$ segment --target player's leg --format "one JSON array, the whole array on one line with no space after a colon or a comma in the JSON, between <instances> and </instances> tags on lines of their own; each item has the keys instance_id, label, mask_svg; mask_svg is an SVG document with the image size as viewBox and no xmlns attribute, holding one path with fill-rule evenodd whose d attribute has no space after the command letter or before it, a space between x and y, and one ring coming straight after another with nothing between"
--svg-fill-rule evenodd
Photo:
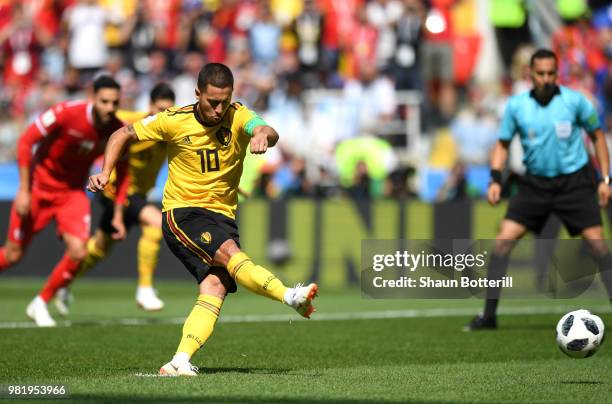
<instances>
[{"instance_id":1,"label":"player's leg","mask_svg":"<svg viewBox=\"0 0 612 404\"><path fill-rule=\"evenodd\" d=\"M90 270L108 254L115 242L110 236L113 232L112 221L114 213L114 202L102 194L98 200L103 209L98 226L93 236L87 242L87 255L83 261L78 271L78 276L82 276Z\"/></svg>"},{"instance_id":2,"label":"player's leg","mask_svg":"<svg viewBox=\"0 0 612 404\"><path fill-rule=\"evenodd\" d=\"M555 201L555 212L560 218L572 236L581 235L587 244L589 252L598 265L601 277L610 298L612 301L612 256L604 239L604 234L601 216L601 211L592 182L592 175L588 166L567 177L566 187L560 192Z\"/></svg>"},{"instance_id":3,"label":"player's leg","mask_svg":"<svg viewBox=\"0 0 612 404\"><path fill-rule=\"evenodd\" d=\"M86 245L87 255L80 265L73 277L75 278L71 283L79 277L86 274L90 270L100 261L106 256L116 241L103 231L97 228L94 234L87 242ZM68 316L70 312L70 307L74 299L69 287L67 286L57 290L54 300L55 307L62 316Z\"/></svg>"},{"instance_id":4,"label":"player's leg","mask_svg":"<svg viewBox=\"0 0 612 404\"><path fill-rule=\"evenodd\" d=\"M7 240L5 245L0 248L0 272L4 271L16 264L21 260L23 256L25 251L22 244L9 240Z\"/></svg>"},{"instance_id":5,"label":"player's leg","mask_svg":"<svg viewBox=\"0 0 612 404\"><path fill-rule=\"evenodd\" d=\"M612 256L606 243L603 236L603 226L592 226L582 230L581 234L589 246L589 251L596 262L600 271L600 275L610 300L612 303Z\"/></svg>"},{"instance_id":6,"label":"player's leg","mask_svg":"<svg viewBox=\"0 0 612 404\"><path fill-rule=\"evenodd\" d=\"M116 242L116 240L113 240L110 235L103 230L99 228L97 228L92 237L90 237L86 244L86 256L82 262L77 272L78 277L86 274L102 260L106 257Z\"/></svg>"},{"instance_id":7,"label":"player's leg","mask_svg":"<svg viewBox=\"0 0 612 404\"><path fill-rule=\"evenodd\" d=\"M138 268L138 285L136 295L137 304L146 311L152 311L161 310L164 306L163 301L159 299L153 287L153 277L158 261L162 232L161 228L162 222L162 212L155 206L147 203L140 211L138 216L141 227L141 235L137 245Z\"/></svg>"},{"instance_id":8,"label":"player's leg","mask_svg":"<svg viewBox=\"0 0 612 404\"><path fill-rule=\"evenodd\" d=\"M102 214L96 230L94 234L86 243L87 255L80 265L77 271L74 275L75 278L85 275L102 260L110 251L116 241L112 239L110 235L113 231L112 222L114 211L114 205L113 201L103 195L99 195L98 201L102 207ZM68 287L57 289L54 301L55 306L60 314L68 317L73 299L72 293Z\"/></svg>"},{"instance_id":9,"label":"player's leg","mask_svg":"<svg viewBox=\"0 0 612 404\"><path fill-rule=\"evenodd\" d=\"M487 273L487 280L501 279L505 275L507 271L510 254L517 240L521 238L527 231L526 226L510 219L503 219L500 230L496 237L494 250L489 261ZM471 331L483 329L493 329L497 327L496 314L501 291L500 288L488 288L487 290L483 314L475 316L470 323L464 327L464 331Z\"/></svg>"},{"instance_id":10,"label":"player's leg","mask_svg":"<svg viewBox=\"0 0 612 404\"><path fill-rule=\"evenodd\" d=\"M212 333L221 309L226 293L236 291L236 286L234 282L229 276L224 268L212 268L205 262L201 251L195 250L191 244L183 237L184 233L177 237L177 227L171 230L165 213L163 220L163 234L169 248L173 253L184 265L196 279L199 285L199 295L193 308L184 324L182 336L177 350L172 360L160 368L160 374L166 376L195 376L198 370L190 364L190 359L203 345Z\"/></svg>"},{"instance_id":11,"label":"player's leg","mask_svg":"<svg viewBox=\"0 0 612 404\"><path fill-rule=\"evenodd\" d=\"M49 209L41 209L41 196L37 193L33 191L32 195L29 215L24 217L17 214L14 204L11 209L6 244L0 248L0 273L16 264L21 260L31 241L33 236L44 228L51 221L52 213Z\"/></svg>"},{"instance_id":12,"label":"player's leg","mask_svg":"<svg viewBox=\"0 0 612 404\"><path fill-rule=\"evenodd\" d=\"M47 307L48 303L55 295L59 289L66 287L70 284L80 265L86 254L86 246L85 239L65 233L63 239L66 245L66 251L64 255L56 266L39 293L32 301L26 310L29 317L39 326L54 326L57 325L50 315Z\"/></svg>"},{"instance_id":13,"label":"player's leg","mask_svg":"<svg viewBox=\"0 0 612 404\"><path fill-rule=\"evenodd\" d=\"M87 255L86 243L89 236L90 220L90 203L83 191L73 191L58 196L54 203L55 218L57 223L58 232L61 236L66 246L66 250L64 255L56 266L39 293L28 307L27 313L38 325L51 326L55 325L47 310L47 304L60 288L66 287L70 284L84 259Z\"/></svg>"},{"instance_id":14,"label":"player's leg","mask_svg":"<svg viewBox=\"0 0 612 404\"><path fill-rule=\"evenodd\" d=\"M180 343L172 360L160 368L160 375L169 376L196 376L197 368L190 364L191 358L206 342L213 332L223 303L227 292L232 286L232 282L224 268L211 268L206 276L199 286L199 295L195 305L184 323Z\"/></svg>"},{"instance_id":15,"label":"player's leg","mask_svg":"<svg viewBox=\"0 0 612 404\"><path fill-rule=\"evenodd\" d=\"M312 283L307 286L298 285L294 288L288 288L277 277L264 267L254 264L248 256L240 250L238 230L234 220L224 215L204 209L196 209L182 208L165 212L164 221L176 239L179 239L211 265L226 268L232 279L253 292L287 304L295 309L300 315L309 318L314 309L311 303L318 292L318 286Z\"/></svg>"},{"instance_id":16,"label":"player's leg","mask_svg":"<svg viewBox=\"0 0 612 404\"><path fill-rule=\"evenodd\" d=\"M241 250L233 239L227 239L220 247L215 254L215 265L219 265L225 267L233 279L242 286L255 293L284 303L292 307L301 315L308 319L315 310L311 303L318 293L318 287L314 282L304 287L300 284L293 288L289 288L283 284L281 280L264 267L254 264L250 258Z\"/></svg>"},{"instance_id":17,"label":"player's leg","mask_svg":"<svg viewBox=\"0 0 612 404\"><path fill-rule=\"evenodd\" d=\"M500 230L497 235L494 249L489 260L487 279L499 279L506 274L510 253L515 243L519 239L529 230L538 234L546 223L550 214L554 208L554 193L549 184L531 176L527 175L519 182L519 189L517 194L511 198L506 215L500 226ZM474 317L472 321L464 327L464 331L469 331L483 329L492 329L497 327L496 315L501 288L488 288L485 301L485 305L483 313Z\"/></svg>"}]
</instances>

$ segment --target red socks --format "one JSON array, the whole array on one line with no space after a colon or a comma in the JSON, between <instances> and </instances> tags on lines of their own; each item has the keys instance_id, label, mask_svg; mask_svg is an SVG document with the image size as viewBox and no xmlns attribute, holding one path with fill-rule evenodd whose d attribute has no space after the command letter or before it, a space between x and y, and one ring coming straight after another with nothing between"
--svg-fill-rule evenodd
<instances>
[{"instance_id":1,"label":"red socks","mask_svg":"<svg viewBox=\"0 0 612 404\"><path fill-rule=\"evenodd\" d=\"M7 269L9 266L8 260L6 258L6 249L7 248L4 247L0 248L0 272L1 272Z\"/></svg>"},{"instance_id":2,"label":"red socks","mask_svg":"<svg viewBox=\"0 0 612 404\"><path fill-rule=\"evenodd\" d=\"M64 255L58 264L57 264L40 293L41 298L47 303L56 294L57 290L71 283L71 282L79 268L80 262L74 260L66 254Z\"/></svg>"}]
</instances>

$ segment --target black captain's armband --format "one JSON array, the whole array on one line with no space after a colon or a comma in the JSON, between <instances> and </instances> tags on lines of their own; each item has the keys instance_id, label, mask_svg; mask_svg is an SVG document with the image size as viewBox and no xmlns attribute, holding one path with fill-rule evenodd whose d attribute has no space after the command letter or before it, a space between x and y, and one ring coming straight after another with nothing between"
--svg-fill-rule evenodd
<instances>
[{"instance_id":1,"label":"black captain's armband","mask_svg":"<svg viewBox=\"0 0 612 404\"><path fill-rule=\"evenodd\" d=\"M500 185L502 185L502 174L501 170L492 169L490 172L490 179L491 183L496 183Z\"/></svg>"}]
</instances>

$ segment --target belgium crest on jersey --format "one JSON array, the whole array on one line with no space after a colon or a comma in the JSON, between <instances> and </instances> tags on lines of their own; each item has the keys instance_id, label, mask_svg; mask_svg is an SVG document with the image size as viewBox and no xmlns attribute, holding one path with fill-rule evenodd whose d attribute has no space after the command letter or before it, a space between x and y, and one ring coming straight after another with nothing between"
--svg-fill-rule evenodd
<instances>
[{"instance_id":1,"label":"belgium crest on jersey","mask_svg":"<svg viewBox=\"0 0 612 404\"><path fill-rule=\"evenodd\" d=\"M231 129L224 127L222 127L217 130L216 135L217 140L223 145L221 146L227 147L230 143L232 139L232 134Z\"/></svg>"}]
</instances>

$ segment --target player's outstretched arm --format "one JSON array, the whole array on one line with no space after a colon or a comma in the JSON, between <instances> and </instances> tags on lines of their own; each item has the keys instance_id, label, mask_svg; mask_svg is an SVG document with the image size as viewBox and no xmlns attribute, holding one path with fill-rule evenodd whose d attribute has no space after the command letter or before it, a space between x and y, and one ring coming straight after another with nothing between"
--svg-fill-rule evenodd
<instances>
[{"instance_id":1,"label":"player's outstretched arm","mask_svg":"<svg viewBox=\"0 0 612 404\"><path fill-rule=\"evenodd\" d=\"M253 136L250 142L250 152L254 154L261 154L265 153L268 147L272 147L278 142L279 136L277 132L271 127L266 125L258 126L253 130Z\"/></svg>"},{"instance_id":2,"label":"player's outstretched arm","mask_svg":"<svg viewBox=\"0 0 612 404\"><path fill-rule=\"evenodd\" d=\"M104 154L104 161L102 171L98 174L93 175L89 177L88 189L92 192L102 191L108 183L110 174L115 167L125 145L131 140L137 140L136 133L131 123L114 132L109 139Z\"/></svg>"}]
</instances>

